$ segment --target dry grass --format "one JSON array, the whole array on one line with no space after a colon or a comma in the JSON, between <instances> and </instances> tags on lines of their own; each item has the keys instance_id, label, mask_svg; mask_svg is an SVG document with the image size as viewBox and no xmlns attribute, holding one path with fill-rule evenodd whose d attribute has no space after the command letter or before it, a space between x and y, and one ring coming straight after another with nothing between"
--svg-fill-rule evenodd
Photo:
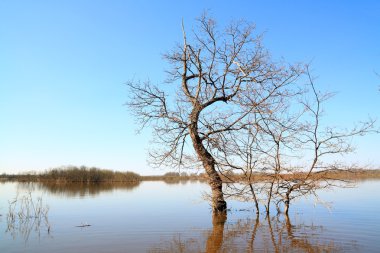
<instances>
[{"instance_id":1,"label":"dry grass","mask_svg":"<svg viewBox=\"0 0 380 253\"><path fill-rule=\"evenodd\" d=\"M9 202L9 208L7 216L7 226L6 233L10 233L14 239L19 235L27 242L32 231L34 230L39 237L42 229L46 229L48 235L50 232L50 225L48 220L48 216L49 208L43 201L41 197L34 198L29 190L27 194L21 195L17 194L15 198Z\"/></svg>"}]
</instances>

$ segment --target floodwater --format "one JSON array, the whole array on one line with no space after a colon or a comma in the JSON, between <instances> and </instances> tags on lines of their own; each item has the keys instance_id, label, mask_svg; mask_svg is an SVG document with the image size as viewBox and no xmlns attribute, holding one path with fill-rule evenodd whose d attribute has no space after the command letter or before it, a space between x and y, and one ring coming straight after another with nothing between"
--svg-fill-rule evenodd
<instances>
[{"instance_id":1,"label":"floodwater","mask_svg":"<svg viewBox=\"0 0 380 253\"><path fill-rule=\"evenodd\" d=\"M317 203L315 199L302 199L291 206L289 218L282 215L274 215L267 218L263 215L256 217L252 203L241 203L237 201L228 201L229 209L227 221L220 217L212 218L210 207L203 197L208 190L207 184L196 181L171 183L160 181L138 183L134 184L98 185L87 186L78 184L70 185L49 185L0 182L0 253L17 252L39 253L48 252L76 252L80 253L91 252L380 252L380 199L379 194L380 180L360 181L355 188L345 188L321 192L320 197L325 204ZM39 203L42 210L49 206L46 218L38 219L16 217L11 222L8 216L10 205L17 195L19 200L24 196L32 197L35 206Z\"/></svg>"}]
</instances>

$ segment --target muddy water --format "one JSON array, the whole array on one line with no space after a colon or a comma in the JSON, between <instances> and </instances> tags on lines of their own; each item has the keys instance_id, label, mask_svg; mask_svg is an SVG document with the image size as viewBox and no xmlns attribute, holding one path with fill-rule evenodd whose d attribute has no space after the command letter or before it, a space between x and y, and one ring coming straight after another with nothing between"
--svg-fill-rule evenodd
<instances>
[{"instance_id":1,"label":"muddy water","mask_svg":"<svg viewBox=\"0 0 380 253\"><path fill-rule=\"evenodd\" d=\"M380 198L378 194L380 187L380 181L362 181L354 188L336 189L332 191L321 192L320 196L324 203L318 202L314 199L303 199L291 206L289 218L279 214L268 217L255 215L252 203L242 203L230 200L227 220L222 217L212 217L210 208L202 195L208 191L208 185L197 181L169 183L162 182L145 182L133 184L122 184L86 185L74 184L66 185L44 184L0 183L0 252L77 252L81 253L88 252L380 252L380 216L378 212L380 205ZM9 206L17 195L19 200L24 196L31 196L36 206L37 200L41 196L43 210L48 206L47 216L40 219L20 219L16 217L12 223L7 217Z\"/></svg>"}]
</instances>

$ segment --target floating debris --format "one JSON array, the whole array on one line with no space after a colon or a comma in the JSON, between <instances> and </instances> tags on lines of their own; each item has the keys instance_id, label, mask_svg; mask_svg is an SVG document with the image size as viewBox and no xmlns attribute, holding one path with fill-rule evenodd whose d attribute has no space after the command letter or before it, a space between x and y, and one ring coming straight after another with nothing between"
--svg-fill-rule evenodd
<instances>
[{"instance_id":1,"label":"floating debris","mask_svg":"<svg viewBox=\"0 0 380 253\"><path fill-rule=\"evenodd\" d=\"M87 227L92 226L86 222L87 223L83 223L80 225L74 227Z\"/></svg>"}]
</instances>

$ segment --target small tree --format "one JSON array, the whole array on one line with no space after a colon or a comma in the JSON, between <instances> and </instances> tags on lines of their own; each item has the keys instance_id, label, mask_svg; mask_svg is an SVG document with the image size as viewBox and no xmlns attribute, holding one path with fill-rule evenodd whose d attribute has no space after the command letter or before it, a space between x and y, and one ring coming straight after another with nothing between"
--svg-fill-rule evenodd
<instances>
[{"instance_id":1,"label":"small tree","mask_svg":"<svg viewBox=\"0 0 380 253\"><path fill-rule=\"evenodd\" d=\"M282 165L282 170L286 172L290 172L295 176L287 177L282 177L277 186L276 197L280 197L278 201L285 203L285 214L288 214L291 200L298 197L312 194L317 196L317 190L336 186L342 186L341 182L346 182L339 177L333 177L335 172L353 172L356 167L337 163L336 161L330 162L326 158L352 153L355 149L351 141L353 137L366 135L366 134L378 132L374 125L376 120L370 119L359 124L351 129L345 129L341 130L330 126L322 127L323 103L333 96L329 93L324 94L316 90L313 78L311 76L309 71L307 71L311 97L305 100L301 101L301 105L305 108L306 120L302 122L296 133L296 141L298 149L303 151L301 155L306 156L308 161L300 168L290 166ZM311 155L304 154L308 151Z\"/></svg>"},{"instance_id":2,"label":"small tree","mask_svg":"<svg viewBox=\"0 0 380 253\"><path fill-rule=\"evenodd\" d=\"M284 213L288 214L290 203L293 199L310 194L317 196L317 190L335 186L342 186L341 182L346 183L334 172L352 172L354 168L331 162L331 156L347 154L354 150L351 141L352 137L364 135L373 132L378 132L374 128L374 119L363 122L352 129L339 130L328 126L323 128L322 119L322 107L324 102L332 97L332 93L323 94L317 91L307 65L305 75L307 83L303 91L293 95L291 100L289 99L282 101L281 107L268 113L257 112L253 125L247 127L245 132L241 131L232 141L224 144L221 157L225 171L232 169L241 171L242 178L228 187L228 194L245 199L252 199L256 206L257 212L259 212L259 201L263 202L268 215L273 201L279 210L279 204L284 203Z\"/></svg>"},{"instance_id":3,"label":"small tree","mask_svg":"<svg viewBox=\"0 0 380 253\"><path fill-rule=\"evenodd\" d=\"M150 82L129 81L127 84L130 89L131 96L127 103L135 115L139 123L143 127L149 125L153 128L155 148L151 150L150 155L154 164L158 165L183 166L187 164L194 166L198 163L203 167L207 175L211 189L212 208L214 212L225 212L226 204L223 194L220 173L224 166L224 162L220 155L223 151L223 143L232 142L239 132L246 131L247 127L254 124L256 114L269 114L300 91L295 83L304 71L302 66L273 61L268 53L262 45L262 36L255 33L255 26L246 22L233 22L223 30L218 30L216 22L204 14L197 20L198 26L188 38L183 26L183 43L164 55L165 59L171 64L172 69L168 71L168 83L174 85L165 90L162 86L155 85Z\"/></svg>"}]
</instances>

